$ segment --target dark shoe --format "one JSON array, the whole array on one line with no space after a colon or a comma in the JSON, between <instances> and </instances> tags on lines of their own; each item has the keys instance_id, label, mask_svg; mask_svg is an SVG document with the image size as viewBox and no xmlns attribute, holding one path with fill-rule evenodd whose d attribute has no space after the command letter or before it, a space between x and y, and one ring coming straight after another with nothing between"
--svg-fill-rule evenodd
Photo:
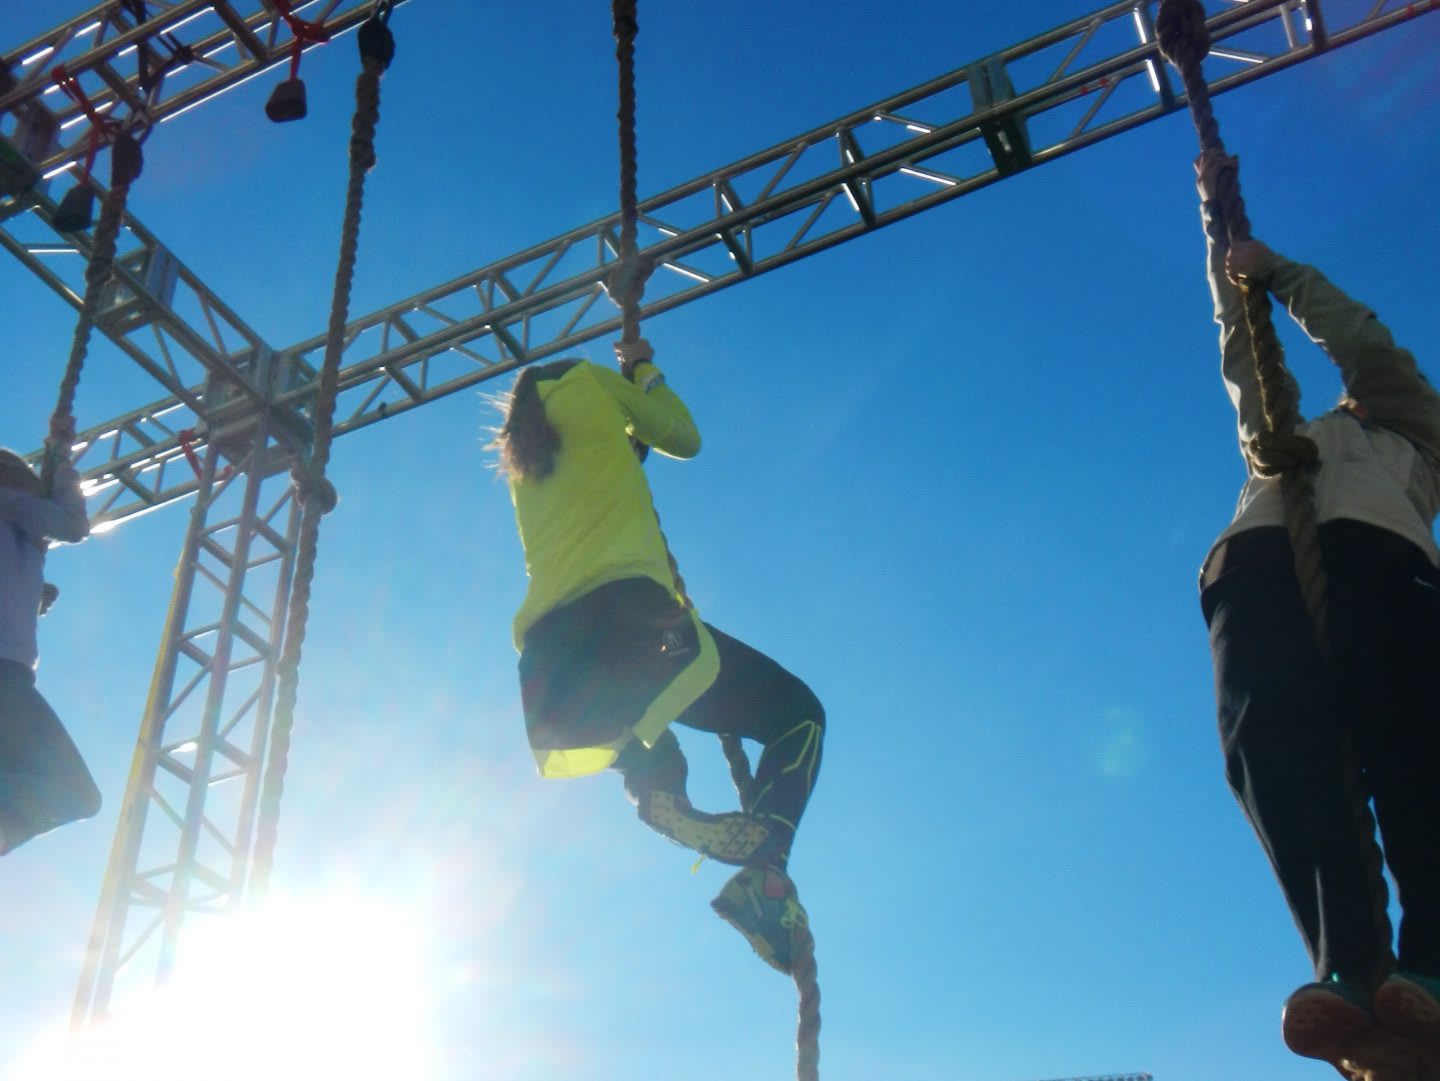
<instances>
[{"instance_id":1,"label":"dark shoe","mask_svg":"<svg viewBox=\"0 0 1440 1081\"><path fill-rule=\"evenodd\" d=\"M761 959L782 973L789 974L794 963L809 938L807 913L799 901L795 885L784 872L771 868L744 868L730 879L712 903L712 908L744 936Z\"/></svg>"},{"instance_id":2,"label":"dark shoe","mask_svg":"<svg viewBox=\"0 0 1440 1081\"><path fill-rule=\"evenodd\" d=\"M1388 977L1377 991L1375 997L1375 1012L1382 1023L1430 1049L1440 1048L1440 979L1404 972L1397 972Z\"/></svg>"},{"instance_id":3,"label":"dark shoe","mask_svg":"<svg viewBox=\"0 0 1440 1081\"><path fill-rule=\"evenodd\" d=\"M1336 1064L1350 1057L1358 1038L1374 1026L1376 1021L1367 996L1357 988L1335 977L1324 982L1308 984L1296 990L1286 1001L1282 1016L1282 1036L1287 1046L1295 1054Z\"/></svg>"},{"instance_id":4,"label":"dark shoe","mask_svg":"<svg viewBox=\"0 0 1440 1081\"><path fill-rule=\"evenodd\" d=\"M696 810L684 796L658 789L640 798L637 809L641 819L658 832L677 843L723 863L740 866L744 865L769 837L770 831L761 819L741 812L710 814Z\"/></svg>"}]
</instances>

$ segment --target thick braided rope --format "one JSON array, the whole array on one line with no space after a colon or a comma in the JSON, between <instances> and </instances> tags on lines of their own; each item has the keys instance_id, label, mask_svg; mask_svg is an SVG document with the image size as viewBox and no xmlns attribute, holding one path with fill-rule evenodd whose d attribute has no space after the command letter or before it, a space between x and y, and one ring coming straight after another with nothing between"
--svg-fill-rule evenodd
<instances>
[{"instance_id":1,"label":"thick braided rope","mask_svg":"<svg viewBox=\"0 0 1440 1081\"><path fill-rule=\"evenodd\" d=\"M748 812L751 806L754 780L749 760L740 737L732 735L720 735L720 740L734 786L740 801L741 809Z\"/></svg>"},{"instance_id":2,"label":"thick braided rope","mask_svg":"<svg viewBox=\"0 0 1440 1081\"><path fill-rule=\"evenodd\" d=\"M300 534L287 615L285 644L278 665L278 683L269 754L261 793L250 893L259 899L267 889L277 841L279 812L287 768L309 604L318 547L320 518L335 505L333 493L324 477L330 454L338 377L361 222L365 174L375 162L374 135L379 115L379 83L386 64L367 55L356 84L356 106L349 149L350 171L340 249L317 397L313 451L308 465L291 470L302 505Z\"/></svg>"},{"instance_id":3,"label":"thick braided rope","mask_svg":"<svg viewBox=\"0 0 1440 1081\"><path fill-rule=\"evenodd\" d=\"M638 208L637 189L638 159L635 128L636 104L634 59L638 28L636 0L614 0L612 10L618 72L618 106L617 113L619 140L621 217L619 265L612 292L621 309L622 341L628 343L638 339L640 331L640 303L645 277L637 255Z\"/></svg>"},{"instance_id":4,"label":"thick braided rope","mask_svg":"<svg viewBox=\"0 0 1440 1081\"><path fill-rule=\"evenodd\" d=\"M1322 652L1331 655L1327 630L1327 586L1316 521L1313 488L1309 468L1318 458L1314 442L1296 432L1299 421L1298 388L1285 367L1284 355L1274 328L1269 293L1261 286L1244 286L1242 291L1267 430L1245 450L1252 466L1263 475L1280 475L1287 530L1291 538L1298 580ZM1162 0L1155 24L1162 54L1180 72L1202 150L1225 151L1200 65L1210 48L1210 37L1201 0ZM1370 880L1375 935L1380 948L1372 981L1376 987L1395 967L1383 856L1375 836L1375 821L1363 779L1349 747L1344 748L1347 770L1345 781L1354 828L1365 851ZM1230 243L1250 239L1251 230L1235 169L1225 169L1218 176L1216 194Z\"/></svg>"},{"instance_id":5,"label":"thick braided rope","mask_svg":"<svg viewBox=\"0 0 1440 1081\"><path fill-rule=\"evenodd\" d=\"M614 0L612 8L617 63L619 71L619 103L617 111L619 138L621 218L619 268L612 286L612 294L621 306L622 342L630 343L639 339L641 314L640 305L646 274L637 254L637 191L638 157L635 127L636 102L634 69L635 41L638 31L636 0ZM661 535L677 592L685 608L693 608L676 560L661 529Z\"/></svg>"},{"instance_id":6,"label":"thick braided rope","mask_svg":"<svg viewBox=\"0 0 1440 1081\"><path fill-rule=\"evenodd\" d=\"M799 950L791 968L791 974L796 985L799 998L797 1034L797 1081L818 1081L820 1053L818 1039L821 1025L820 1010L820 994L817 965L815 959L815 941L807 926L803 932Z\"/></svg>"},{"instance_id":7,"label":"thick braided rope","mask_svg":"<svg viewBox=\"0 0 1440 1081\"><path fill-rule=\"evenodd\" d=\"M638 32L636 0L614 0L612 8L619 77L618 119L619 129L621 217L619 267L610 287L612 296L621 307L622 342L633 342L640 337L640 301L649 269L637 253L638 211L637 188L638 160L635 133L635 113L634 42ZM813 938L805 931L805 946L792 968L800 999L797 1045L797 1076L800 1081L818 1081L819 990L816 975ZM722 736L721 743L743 808L753 780L748 759L739 740ZM694 608L682 576L662 528L661 533L676 590L685 608Z\"/></svg>"},{"instance_id":8,"label":"thick braided rope","mask_svg":"<svg viewBox=\"0 0 1440 1081\"><path fill-rule=\"evenodd\" d=\"M1300 421L1297 387L1286 371L1283 351L1274 328L1269 294L1263 287L1247 285L1241 288L1267 430L1246 453L1261 474L1280 474L1287 529L1290 533L1300 587L1320 645L1328 654L1326 582L1316 526L1312 481L1306 467L1316 460L1313 443L1295 431ZM1164 0L1157 16L1157 34L1163 55L1180 73L1202 150L1225 151L1201 66L1211 42L1200 0ZM1236 172L1226 169L1219 179L1217 195L1230 243L1250 239L1251 232Z\"/></svg>"},{"instance_id":9,"label":"thick braided rope","mask_svg":"<svg viewBox=\"0 0 1440 1081\"><path fill-rule=\"evenodd\" d=\"M119 233L123 223L126 205L131 184L141 171L141 154L138 142L126 133L121 133L112 152L112 174L111 185L102 202L101 211L93 236L91 254L85 272L86 286L66 368L62 378L52 419L52 428L74 414L74 404L87 354L91 334L104 290L112 274ZM53 454L45 454L41 465L42 482L46 491L51 491L57 462ZM121 147L121 140L128 140L128 145Z\"/></svg>"}]
</instances>

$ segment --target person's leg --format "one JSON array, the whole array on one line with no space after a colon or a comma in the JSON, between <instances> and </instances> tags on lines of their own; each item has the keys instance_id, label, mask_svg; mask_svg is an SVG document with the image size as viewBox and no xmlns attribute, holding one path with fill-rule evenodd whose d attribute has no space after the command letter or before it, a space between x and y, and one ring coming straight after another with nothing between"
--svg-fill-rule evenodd
<instances>
[{"instance_id":1,"label":"person's leg","mask_svg":"<svg viewBox=\"0 0 1440 1081\"><path fill-rule=\"evenodd\" d=\"M1270 860L1321 981L1336 973L1359 987L1366 988L1378 951L1367 861L1347 791L1347 716L1342 690L1315 643L1293 573L1284 563L1242 568L1208 587L1204 599L1214 660L1220 730L1229 784Z\"/></svg>"},{"instance_id":2,"label":"person's leg","mask_svg":"<svg viewBox=\"0 0 1440 1081\"><path fill-rule=\"evenodd\" d=\"M8 852L36 836L70 822L94 816L100 808L100 795L82 758L56 715L34 687L33 672L23 665L0 660L0 836L4 836L0 852Z\"/></svg>"},{"instance_id":3,"label":"person's leg","mask_svg":"<svg viewBox=\"0 0 1440 1081\"><path fill-rule=\"evenodd\" d=\"M1402 913L1398 957L1400 968L1425 977L1440 978L1440 845L1436 844L1435 829L1440 820L1440 573L1427 564L1414 569L1386 568L1387 573L1375 575L1370 594L1374 617L1364 636L1370 650L1367 667L1374 680L1358 689L1367 707L1361 742L1386 858L1397 888Z\"/></svg>"},{"instance_id":4,"label":"person's leg","mask_svg":"<svg viewBox=\"0 0 1440 1081\"><path fill-rule=\"evenodd\" d=\"M716 682L675 722L699 730L760 742L762 750L753 781L741 795L743 810L764 824L770 836L745 862L784 868L799 824L815 784L822 759L825 722L824 708L808 686L765 654L707 624L719 650L722 664Z\"/></svg>"},{"instance_id":5,"label":"person's leg","mask_svg":"<svg viewBox=\"0 0 1440 1081\"><path fill-rule=\"evenodd\" d=\"M1375 1010L1386 1025L1420 1042L1433 1054L1440 1054L1440 846L1435 845L1435 824L1440 821L1440 632L1440 573L1418 554L1413 562L1377 564L1364 585L1370 619L1359 636L1365 664L1355 678L1360 699L1366 706L1361 742L1386 857L1396 887L1401 910L1397 973L1390 975L1375 994Z\"/></svg>"}]
</instances>

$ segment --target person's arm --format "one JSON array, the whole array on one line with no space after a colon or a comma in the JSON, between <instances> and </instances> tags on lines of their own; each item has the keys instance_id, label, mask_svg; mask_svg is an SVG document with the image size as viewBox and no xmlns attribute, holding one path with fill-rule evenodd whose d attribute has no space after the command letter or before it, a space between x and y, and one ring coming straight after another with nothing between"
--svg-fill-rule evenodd
<instances>
[{"instance_id":1,"label":"person's arm","mask_svg":"<svg viewBox=\"0 0 1440 1081\"><path fill-rule=\"evenodd\" d=\"M631 379L605 368L595 368L602 387L617 400L629 418L631 432L639 440L667 456L683 459L694 457L700 450L701 440L693 419L683 401L667 385L663 374L652 362L647 343L639 357L621 356L631 372ZM617 354L623 348L617 345Z\"/></svg>"},{"instance_id":2,"label":"person's arm","mask_svg":"<svg viewBox=\"0 0 1440 1081\"><path fill-rule=\"evenodd\" d=\"M1241 289L1227 273L1228 238L1215 195L1220 171L1238 167L1237 159L1210 151L1196 161L1197 184L1202 200L1202 219L1207 240L1207 274L1214 305L1214 318L1220 329L1222 377L1237 414L1238 436L1243 453L1252 440L1266 430L1262 401ZM1294 381L1287 371L1284 378Z\"/></svg>"},{"instance_id":3,"label":"person's arm","mask_svg":"<svg viewBox=\"0 0 1440 1081\"><path fill-rule=\"evenodd\" d=\"M66 543L77 543L86 539L90 530L85 500L81 490L80 476L66 456L60 456L55 470L53 491L49 500L60 513L45 536Z\"/></svg>"},{"instance_id":4,"label":"person's arm","mask_svg":"<svg viewBox=\"0 0 1440 1081\"><path fill-rule=\"evenodd\" d=\"M26 534L39 547L43 548L47 539L75 543L88 537L89 528L84 499L81 493L79 476L70 462L61 455L56 464L53 493L49 498L8 487L0 487L0 517L12 523Z\"/></svg>"},{"instance_id":5,"label":"person's arm","mask_svg":"<svg viewBox=\"0 0 1440 1081\"><path fill-rule=\"evenodd\" d=\"M1371 309L1347 296L1316 269L1290 260L1256 243L1257 251L1238 264L1232 259L1231 271L1265 284L1310 338L1323 348L1340 370L1347 395L1357 403L1371 422L1398 432L1433 458L1440 458L1440 396L1422 373L1412 353L1396 345L1388 329L1380 323Z\"/></svg>"},{"instance_id":6,"label":"person's arm","mask_svg":"<svg viewBox=\"0 0 1440 1081\"><path fill-rule=\"evenodd\" d=\"M27 535L39 547L45 547L44 542L51 539L72 543L83 540L89 534L83 499L78 498L78 483L75 493L79 508L68 496L62 499L59 484L61 473L57 470L57 490L55 498L48 498L8 487L0 487L0 518L10 522Z\"/></svg>"}]
</instances>

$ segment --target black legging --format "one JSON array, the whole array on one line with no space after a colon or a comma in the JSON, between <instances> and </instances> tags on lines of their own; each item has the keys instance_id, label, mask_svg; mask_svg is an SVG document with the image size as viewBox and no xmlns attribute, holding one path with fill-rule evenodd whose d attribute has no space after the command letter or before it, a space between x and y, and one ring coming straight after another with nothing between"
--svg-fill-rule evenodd
<instances>
[{"instance_id":1,"label":"black legging","mask_svg":"<svg viewBox=\"0 0 1440 1081\"><path fill-rule=\"evenodd\" d=\"M706 623L720 655L720 672L711 687L673 722L702 731L757 741L763 749L744 809L779 827L778 845L766 846L773 861L783 864L817 778L822 756L825 720L824 708L807 685L766 655ZM648 791L664 790L684 795L688 767L674 734L668 730L649 750L634 740L621 752L613 767L623 774L627 791L635 798Z\"/></svg>"}]
</instances>

